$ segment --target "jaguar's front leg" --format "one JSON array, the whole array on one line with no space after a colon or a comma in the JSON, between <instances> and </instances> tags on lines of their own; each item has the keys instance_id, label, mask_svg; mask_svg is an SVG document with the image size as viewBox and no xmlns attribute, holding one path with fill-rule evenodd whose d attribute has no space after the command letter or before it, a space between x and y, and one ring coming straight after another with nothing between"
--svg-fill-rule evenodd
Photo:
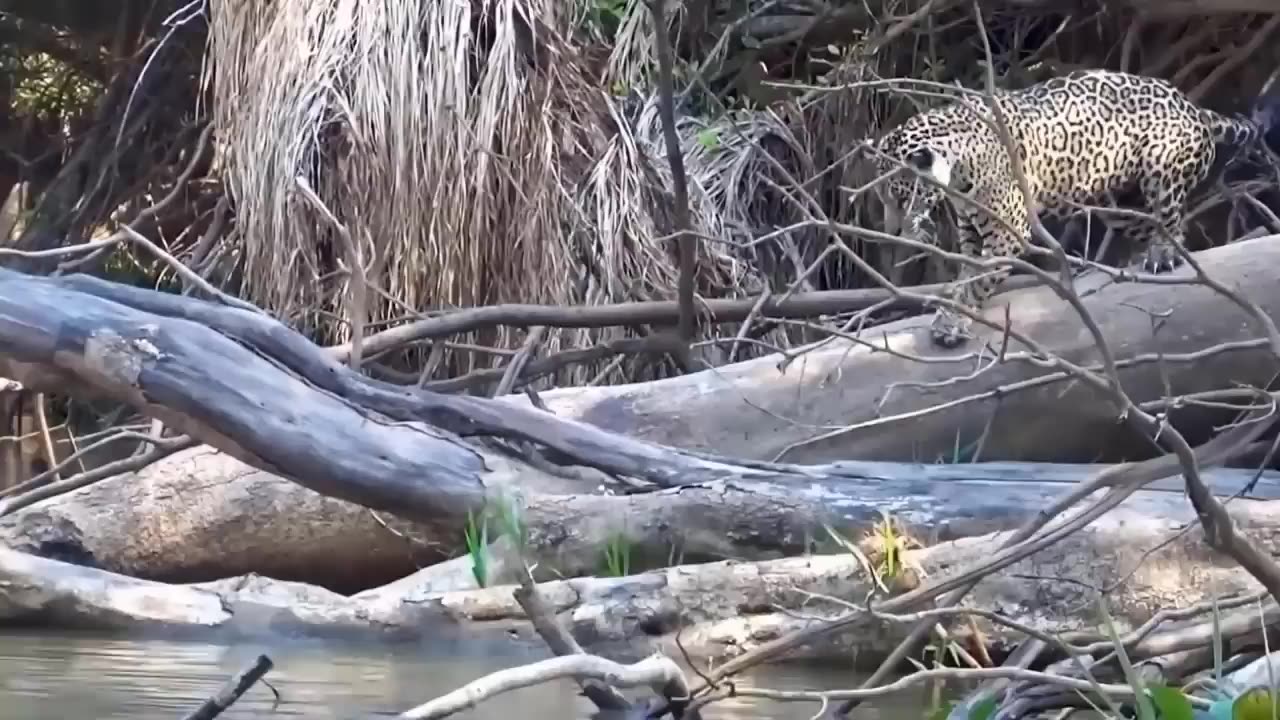
<instances>
[{"instance_id":1,"label":"jaguar's front leg","mask_svg":"<svg viewBox=\"0 0 1280 720\"><path fill-rule=\"evenodd\" d=\"M908 237L919 242L936 245L938 241L937 234L937 226L930 213L920 212L910 215L907 225Z\"/></svg>"},{"instance_id":2,"label":"jaguar's front leg","mask_svg":"<svg viewBox=\"0 0 1280 720\"><path fill-rule=\"evenodd\" d=\"M1176 216L1172 221L1164 222L1147 218L1133 218L1111 219L1107 221L1109 229L1126 243L1129 253L1128 265L1133 271L1155 274L1167 272L1177 268L1184 262L1178 250L1181 239L1181 218Z\"/></svg>"},{"instance_id":3,"label":"jaguar's front leg","mask_svg":"<svg viewBox=\"0 0 1280 720\"><path fill-rule=\"evenodd\" d=\"M974 314L980 312L996 289L1010 272L1008 265L1000 267L976 267L966 263L962 266L956 280L943 291L942 296ZM951 349L959 346L972 337L972 318L957 309L942 305L937 308L931 327L931 336L934 343L942 348ZM981 243L975 239L984 233L967 229L962 231L961 254L977 260L985 260L1017 252L1017 241L1009 242L1010 234L1002 230L987 232Z\"/></svg>"},{"instance_id":4,"label":"jaguar's front leg","mask_svg":"<svg viewBox=\"0 0 1280 720\"><path fill-rule=\"evenodd\" d=\"M1141 252L1141 268L1148 273L1157 274L1169 272L1181 266L1185 260L1179 250L1184 241L1183 220L1185 204L1193 188L1201 182L1207 171L1200 163L1200 154L1189 150L1181 152L1180 162L1168 161L1171 167L1150 171L1140 180L1140 188L1152 215L1131 225L1128 234L1136 252Z\"/></svg>"}]
</instances>

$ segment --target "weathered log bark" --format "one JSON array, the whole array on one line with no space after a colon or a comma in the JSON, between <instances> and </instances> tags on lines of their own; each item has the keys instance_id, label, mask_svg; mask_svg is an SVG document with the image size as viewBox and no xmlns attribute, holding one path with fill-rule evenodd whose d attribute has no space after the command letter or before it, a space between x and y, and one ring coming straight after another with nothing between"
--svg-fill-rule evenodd
<instances>
[{"instance_id":1,"label":"weathered log bark","mask_svg":"<svg viewBox=\"0 0 1280 720\"><path fill-rule=\"evenodd\" d=\"M520 499L537 547L566 556L580 571L605 532L624 527L652 547L670 543L673 529L707 555L751 544L781 553L800 550L819 520L858 523L885 507L910 520L940 518L939 509L965 497L975 519L1003 500L1007 517L1043 507L1043 488L1018 486L997 496L954 479L932 483L923 465L910 470L913 484L894 486L869 463L845 463L811 467L718 460L645 443L511 404L402 390L356 376L265 316L79 278L37 279L0 271L0 340L9 373L33 387L55 379L120 398L234 455L332 497L400 513L432 537L455 537L463 510L481 507L497 491ZM1 610L14 622L35 618L108 627L132 627L159 623L173 629L363 631L419 633L454 613L511 626L516 611L491 590L418 597L410 580L354 598L261 582L230 580L209 588L186 588L168 601L166 587L6 551L0 557ZM616 580L572 580L548 587L554 598L565 597L573 625L588 646L629 643L642 636L668 643L675 628L701 655L726 656L809 621L794 613L751 614L753 608L798 607L805 589L845 598L863 598L866 590L852 560L829 558L781 560L754 574L739 564L676 569ZM1088 604L1071 595L1078 587L1114 586L1111 605L1128 625L1163 607L1255 585L1246 574L1203 549L1197 529L1148 555L1180 523L1194 520L1180 493L1151 491L1081 532L982 584L973 602L1043 623L1048 613L1091 627ZM626 496L584 494L584 480L542 476L500 446L462 436L510 437L552 450L549 456L671 489ZM927 574L941 577L990 554L993 538L985 537L932 547L917 556ZM884 629L878 621L852 625L828 645L846 652L855 637L861 659L871 659L901 639L901 628ZM1271 503L1232 505L1242 527L1268 551L1275 520ZM568 524L573 533L548 537L549 529Z\"/></svg>"},{"instance_id":2,"label":"weathered log bark","mask_svg":"<svg viewBox=\"0 0 1280 720\"><path fill-rule=\"evenodd\" d=\"M918 466L843 464L835 467L749 466L684 454L502 403L408 391L359 378L283 327L258 314L76 277L47 280L0 271L0 360L29 384L87 385L148 410L259 468L269 468L328 497L389 511L413 522L411 535L450 551L461 536L461 518L499 493L523 499L536 534L539 520L567 531L538 537L548 565L572 574L586 570L606 535L624 526L643 550L666 555L674 545L696 556L760 557L797 551L822 519L861 527L882 506L950 537L1010 527L1041 503L1045 489L1032 486L978 494ZM117 509L147 504L108 485L76 494L55 523L41 513L6 521L5 536L37 549L148 577L195 579L258 570L351 590L384 581L410 568L411 556L369 513L280 486L253 490L253 496L279 499L248 508L216 496L227 477L192 475L181 503L153 501L157 518L186 517L168 525ZM549 392L554 407L644 438L751 454L774 433L795 440L808 430L782 421L800 400L805 422L871 418L881 390L894 380L945 380L951 364L915 364L864 348L835 346L796 361L784 377L767 358L680 379L618 389ZM1250 335L1243 312L1204 287L1113 285L1086 298L1121 360L1150 348L1176 353ZM1118 429L1102 404L1085 390L1050 388L1004 396L983 455L1053 455L1055 446L1096 449L1101 428ZM984 429L989 415L975 404L915 419L909 435L897 425L869 428L817 451L906 456L911 444L952 453L958 426L965 441ZM490 434L524 439L554 450L553 458L685 489L668 494L590 498L597 482L545 474L496 448L464 440L463 435ZM1076 322L1039 289L1021 293L1011 315L1017 327L1077 362L1087 363L1092 350ZM1274 313L1280 298L1268 297L1265 272L1280 249L1261 240L1199 254L1202 264ZM1192 370L1172 363L1167 373L1176 393L1207 389L1223 382L1265 382L1273 360L1263 351L1233 351L1200 361ZM924 393L901 388L885 410L909 411L1044 373L1039 367L1010 363ZM387 550L364 574L324 575L325 555L343 544ZM882 336L897 350L929 352L919 319L888 326ZM1153 364L1126 370L1128 388L1139 400L1157 396L1160 380ZM123 517L150 532L150 547L108 540ZM1150 317L1132 306L1176 309L1156 340L1140 341ZM156 544L160 537L183 537L182 527L193 539L190 547ZM663 407L681 407L681 417L652 415L661 393ZM245 542L207 542L205 551L194 540L223 534ZM254 533L235 530L247 511ZM862 502L831 503L844 492ZM743 394L775 414L754 410ZM279 519L282 507L300 511Z\"/></svg>"},{"instance_id":3,"label":"weathered log bark","mask_svg":"<svg viewBox=\"0 0 1280 720\"><path fill-rule=\"evenodd\" d=\"M794 360L783 370L776 355L660 381L629 385L556 389L541 396L554 413L650 442L741 458L772 459L792 447L781 459L791 462L825 462L850 458L932 462L984 437L981 459L1059 462L1087 462L1148 456L1151 446L1124 431L1110 405L1093 390L1067 379L1024 390L999 390L1049 375L1053 371L1027 363L1004 363L972 376L974 363L910 362L902 354L944 358L975 351L972 344L947 354L929 345L926 317L915 317L877 327L858 342L835 340ZM1139 403L1163 397L1163 371L1175 396L1243 383L1266 386L1279 368L1267 349L1230 348L1193 362L1153 362L1155 356L1194 352L1264 336L1243 310L1210 288L1197 285L1115 284L1097 272L1076 282L1084 303L1120 363L1145 356L1148 361L1120 369L1124 389ZM1007 306L1012 326L1057 355L1082 366L1098 363L1099 353L1077 314L1046 287L1033 287L996 296L984 316L1001 325ZM1260 307L1274 321L1280 321L1280 293L1275 292L1280 243L1267 236L1195 254L1207 273ZM1183 409L1173 417L1190 438L1202 438L1221 414ZM926 409L974 396L981 398L924 415ZM999 347L998 333L977 326L978 332ZM847 426L857 429L821 440L813 439ZM878 419L914 413L909 420L891 422ZM1166 314L1153 337L1154 314ZM525 396L510 396L512 404L528 405ZM1174 276L1193 278L1188 267Z\"/></svg>"},{"instance_id":4,"label":"weathered log bark","mask_svg":"<svg viewBox=\"0 0 1280 720\"><path fill-rule=\"evenodd\" d=\"M195 448L135 474L118 476L0 518L0 542L18 550L93 566L136 577L172 582L198 582L251 573L315 584L346 594L406 578L398 585L446 590L476 587L460 534L440 534L438 525L421 524L319 494L207 448ZM523 479L524 519L530 530L529 542L543 570L538 576L591 574L599 570L602 549L612 534L623 531L633 549L633 568L664 566L675 556L691 563L728 557L747 560L767 559L832 546L820 524L826 519L848 537L858 538L885 510L933 542L1011 529L1029 520L1047 501L1103 467L1010 463L951 465L844 463L815 474L805 487L754 480L711 483L624 497L594 495L589 487L573 495L530 474ZM1133 497L1131 506L1158 518L1185 504L1180 478L1165 478ZM1218 494L1234 494L1255 477L1253 470L1213 469L1205 477ZM491 582L513 582L521 566L516 558L495 550L491 555ZM1280 500L1280 472L1267 471L1259 479L1253 497Z\"/></svg>"},{"instance_id":5,"label":"weathered log bark","mask_svg":"<svg viewBox=\"0 0 1280 720\"><path fill-rule=\"evenodd\" d=\"M37 618L62 626L249 634L293 632L323 636L357 634L412 638L509 632L527 640L532 636L509 586L448 593L421 593L405 582L349 597L308 586L251 576L198 585L169 586L0 549L0 622L28 624ZM702 659L733 657L780 634L806 626L815 616L847 613L848 607L814 598L813 593L860 603L869 589L866 576L852 556L836 554L747 563L730 561L676 567L620 578L582 578L545 583L539 589L587 651L623 655L663 650L676 654L675 633L679 630L681 646ZM1178 536L1179 527L1196 522L1186 503L1170 502L1165 513L1153 514L1144 502L1131 500L1081 531L981 583L966 603L1049 632L1098 630L1094 588L1108 587L1108 604L1122 632L1137 626L1162 609L1258 590L1260 586L1229 560L1206 549L1197 526ZM875 664L902 639L910 626L867 617L792 657L847 658L856 650L859 664ZM947 577L987 557L1000 537L982 535L907 553L906 560L931 580ZM1280 502L1236 502L1231 512L1242 530L1267 552L1279 552ZM1179 650L1177 636L1148 636L1132 653L1137 658ZM1014 631L979 620L978 625L997 650L1019 637ZM961 639L968 635L966 624L955 624L950 631ZM1252 604L1241 611L1255 616Z\"/></svg>"},{"instance_id":6,"label":"weathered log bark","mask_svg":"<svg viewBox=\"0 0 1280 720\"><path fill-rule=\"evenodd\" d=\"M339 592L353 592L386 583L444 559L452 548L425 543L416 523L316 493L205 446L178 453L139 472L120 475L0 518L0 542L16 549L96 567L136 577L182 583L204 581L251 573L317 584Z\"/></svg>"}]
</instances>

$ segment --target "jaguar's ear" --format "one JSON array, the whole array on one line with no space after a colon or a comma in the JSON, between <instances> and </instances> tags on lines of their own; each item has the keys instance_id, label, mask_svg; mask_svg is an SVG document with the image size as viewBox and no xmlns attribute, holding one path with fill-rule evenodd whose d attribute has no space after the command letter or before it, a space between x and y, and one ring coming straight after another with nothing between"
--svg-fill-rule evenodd
<instances>
[{"instance_id":1,"label":"jaguar's ear","mask_svg":"<svg viewBox=\"0 0 1280 720\"><path fill-rule=\"evenodd\" d=\"M931 176L940 183L949 187L953 178L953 163L944 153L938 152L930 148L921 148L908 155L906 162L918 170Z\"/></svg>"}]
</instances>

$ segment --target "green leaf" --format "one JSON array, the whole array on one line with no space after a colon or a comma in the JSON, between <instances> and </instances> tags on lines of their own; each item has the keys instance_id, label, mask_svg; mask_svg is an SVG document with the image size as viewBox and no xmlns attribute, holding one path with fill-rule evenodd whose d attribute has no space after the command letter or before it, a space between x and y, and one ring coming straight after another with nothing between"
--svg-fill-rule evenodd
<instances>
[{"instance_id":1,"label":"green leaf","mask_svg":"<svg viewBox=\"0 0 1280 720\"><path fill-rule=\"evenodd\" d=\"M715 149L719 144L719 137L717 132L710 128L705 128L698 133L696 137L699 143L706 149Z\"/></svg>"},{"instance_id":2,"label":"green leaf","mask_svg":"<svg viewBox=\"0 0 1280 720\"><path fill-rule=\"evenodd\" d=\"M1249 689L1239 695L1232 704L1232 720L1272 720L1273 716L1272 709L1272 693L1266 686L1258 686Z\"/></svg>"},{"instance_id":3,"label":"green leaf","mask_svg":"<svg viewBox=\"0 0 1280 720\"><path fill-rule=\"evenodd\" d=\"M1148 690L1160 720L1194 720L1195 716L1193 707L1186 696L1180 689L1162 685L1156 685L1148 688Z\"/></svg>"},{"instance_id":4,"label":"green leaf","mask_svg":"<svg viewBox=\"0 0 1280 720\"><path fill-rule=\"evenodd\" d=\"M468 522L464 530L464 538L467 546L468 552L472 559L472 573L479 587L485 587L487 579L487 562L488 544L487 517L482 515L477 528L477 519L472 512L468 510Z\"/></svg>"}]
</instances>

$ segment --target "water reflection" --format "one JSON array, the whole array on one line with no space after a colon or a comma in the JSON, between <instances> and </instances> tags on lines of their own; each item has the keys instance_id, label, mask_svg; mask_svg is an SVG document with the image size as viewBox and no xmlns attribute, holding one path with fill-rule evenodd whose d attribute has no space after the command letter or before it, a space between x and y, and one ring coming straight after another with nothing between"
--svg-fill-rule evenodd
<instances>
[{"instance_id":1,"label":"water reflection","mask_svg":"<svg viewBox=\"0 0 1280 720\"><path fill-rule=\"evenodd\" d=\"M272 717L349 718L401 711L494 670L543 657L540 651L521 652L510 647L474 647L445 657L422 646L355 647L314 642L286 641L231 645L8 632L0 636L0 720L62 720L79 717L101 720L173 720L184 716L233 673L248 664L259 653L266 653L276 664L267 677L281 698L259 683L223 717L229 720ZM471 720L508 720L515 718L570 720L588 717L591 708L570 681L509 693L455 717ZM774 666L738 683L782 689L818 689L853 686L860 679L844 673L807 667ZM706 713L706 720L807 719L817 711L817 705L773 702L739 698L718 703ZM921 716L921 694L859 709L859 720Z\"/></svg>"}]
</instances>

